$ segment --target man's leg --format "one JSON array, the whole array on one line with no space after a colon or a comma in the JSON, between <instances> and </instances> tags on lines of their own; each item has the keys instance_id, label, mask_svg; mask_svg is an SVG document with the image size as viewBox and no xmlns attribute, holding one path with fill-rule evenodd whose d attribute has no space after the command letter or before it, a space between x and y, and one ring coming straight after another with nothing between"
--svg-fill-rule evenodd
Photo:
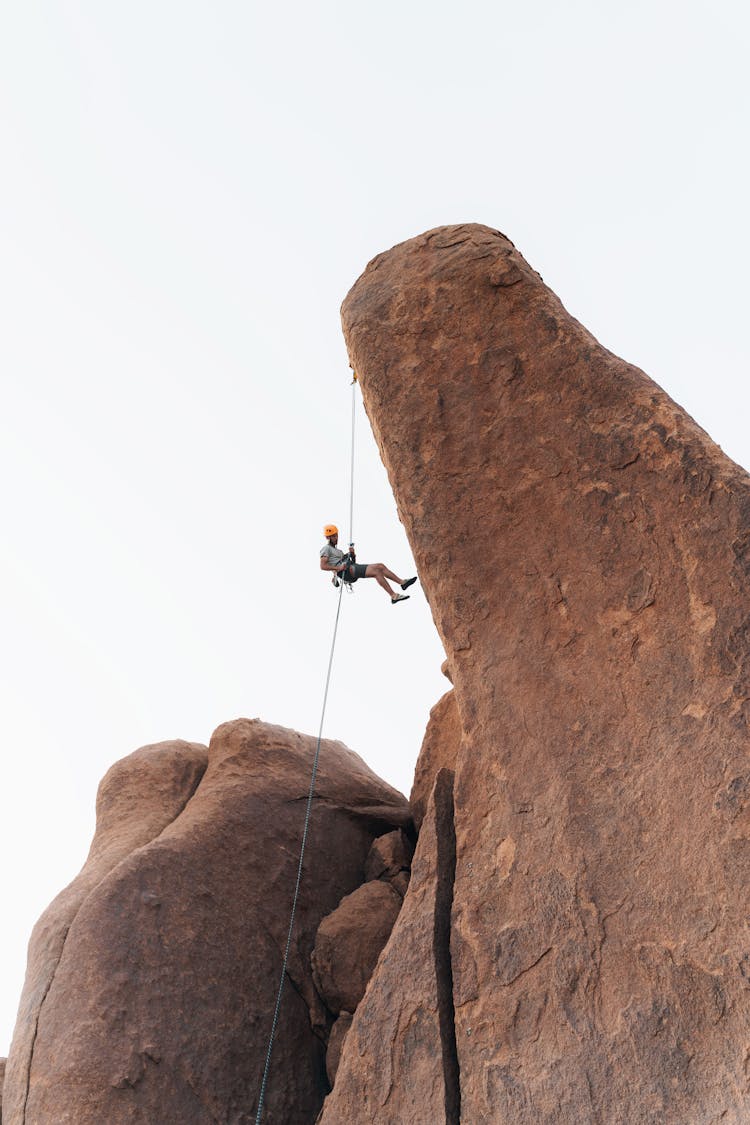
<instances>
[{"instance_id":1,"label":"man's leg","mask_svg":"<svg viewBox=\"0 0 750 1125\"><path fill-rule=\"evenodd\" d=\"M388 594L392 600L396 595L386 579L396 582L400 585L401 580L381 562L377 564L368 564L365 573L365 577L370 578L375 578L378 583Z\"/></svg>"},{"instance_id":2,"label":"man's leg","mask_svg":"<svg viewBox=\"0 0 750 1125\"><path fill-rule=\"evenodd\" d=\"M417 581L417 575L406 580L402 580L389 569L384 566L384 573L385 577L399 584L402 590L405 590Z\"/></svg>"}]
</instances>

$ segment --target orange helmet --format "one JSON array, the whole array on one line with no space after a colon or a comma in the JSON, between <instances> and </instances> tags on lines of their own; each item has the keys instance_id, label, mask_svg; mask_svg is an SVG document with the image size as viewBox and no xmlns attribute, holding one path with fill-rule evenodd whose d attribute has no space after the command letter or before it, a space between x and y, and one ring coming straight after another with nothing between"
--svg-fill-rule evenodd
<instances>
[{"instance_id":1,"label":"orange helmet","mask_svg":"<svg viewBox=\"0 0 750 1125\"><path fill-rule=\"evenodd\" d=\"M329 524L324 526L323 532L325 537L329 538L335 535L338 535L338 529L334 524Z\"/></svg>"}]
</instances>

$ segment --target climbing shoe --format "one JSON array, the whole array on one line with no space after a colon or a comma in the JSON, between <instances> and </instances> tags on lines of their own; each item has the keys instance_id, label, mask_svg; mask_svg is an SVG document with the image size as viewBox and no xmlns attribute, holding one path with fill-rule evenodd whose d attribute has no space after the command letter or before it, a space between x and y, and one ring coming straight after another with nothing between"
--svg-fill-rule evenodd
<instances>
[{"instance_id":1,"label":"climbing shoe","mask_svg":"<svg viewBox=\"0 0 750 1125\"><path fill-rule=\"evenodd\" d=\"M396 604L397 603L405 600L409 600L409 596L402 594L398 594L393 596L391 600L392 604Z\"/></svg>"},{"instance_id":2,"label":"climbing shoe","mask_svg":"<svg viewBox=\"0 0 750 1125\"><path fill-rule=\"evenodd\" d=\"M417 580L417 576L410 578L405 581L401 584L401 589L405 590L415 583Z\"/></svg>"}]
</instances>

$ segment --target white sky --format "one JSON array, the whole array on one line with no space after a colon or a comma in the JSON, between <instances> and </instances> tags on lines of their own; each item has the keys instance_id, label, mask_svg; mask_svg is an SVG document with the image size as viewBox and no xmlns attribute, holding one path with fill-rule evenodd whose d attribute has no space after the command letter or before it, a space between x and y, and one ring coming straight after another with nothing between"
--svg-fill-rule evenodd
<instances>
[{"instance_id":1,"label":"white sky","mask_svg":"<svg viewBox=\"0 0 750 1125\"><path fill-rule=\"evenodd\" d=\"M564 302L609 348L646 369L742 464L750 465L748 365L748 19L744 3L583 0L304 3L7 0L0 11L0 581L2 769L0 826L4 876L0 971L0 1055L8 1052L32 922L81 866L92 834L96 785L111 763L142 744L174 737L205 741L221 721L247 714L316 732L336 597L317 567L323 522L347 523L349 376L338 305L371 256L442 222L480 221L503 229ZM430 707L447 686L439 671L443 653L422 595L393 610L372 582L346 601L325 733L343 740L406 793ZM360 403L355 531L360 558L411 570L408 546Z\"/></svg>"}]
</instances>

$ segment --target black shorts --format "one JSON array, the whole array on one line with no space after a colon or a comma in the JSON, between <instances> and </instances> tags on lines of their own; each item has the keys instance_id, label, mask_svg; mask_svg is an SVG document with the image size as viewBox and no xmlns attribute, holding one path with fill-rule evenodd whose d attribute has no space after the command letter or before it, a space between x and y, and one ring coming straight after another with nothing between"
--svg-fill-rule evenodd
<instances>
[{"instance_id":1,"label":"black shorts","mask_svg":"<svg viewBox=\"0 0 750 1125\"><path fill-rule=\"evenodd\" d=\"M356 582L358 579L366 577L367 564L353 563L344 574L344 580L350 583Z\"/></svg>"}]
</instances>

